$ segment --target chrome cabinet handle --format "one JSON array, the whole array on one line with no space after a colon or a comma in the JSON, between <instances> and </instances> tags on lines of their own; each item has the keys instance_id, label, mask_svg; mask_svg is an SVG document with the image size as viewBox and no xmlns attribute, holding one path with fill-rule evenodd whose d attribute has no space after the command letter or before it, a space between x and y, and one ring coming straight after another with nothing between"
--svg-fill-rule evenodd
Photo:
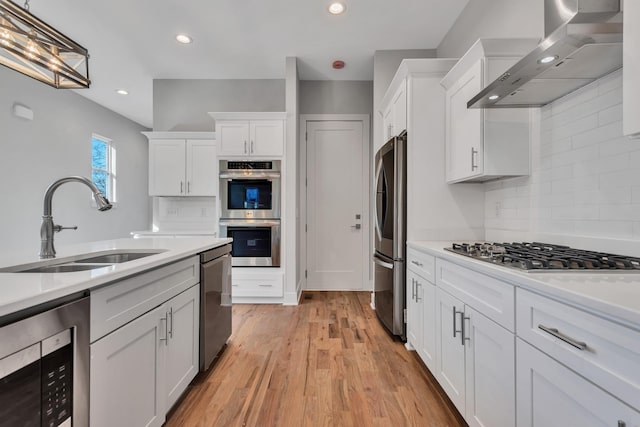
<instances>
[{"instance_id":1,"label":"chrome cabinet handle","mask_svg":"<svg viewBox=\"0 0 640 427\"><path fill-rule=\"evenodd\" d=\"M415 280L416 279L412 278L412 300L415 300Z\"/></svg>"},{"instance_id":2,"label":"chrome cabinet handle","mask_svg":"<svg viewBox=\"0 0 640 427\"><path fill-rule=\"evenodd\" d=\"M172 307L171 307L167 317L167 319L170 319L170 326L168 329L168 334L169 338L173 338L173 316Z\"/></svg>"},{"instance_id":3,"label":"chrome cabinet handle","mask_svg":"<svg viewBox=\"0 0 640 427\"><path fill-rule=\"evenodd\" d=\"M474 171L479 167L477 166L479 165L475 164L475 157L478 153L479 152L472 147L471 148L471 170Z\"/></svg>"},{"instance_id":4,"label":"chrome cabinet handle","mask_svg":"<svg viewBox=\"0 0 640 427\"><path fill-rule=\"evenodd\" d=\"M271 284L260 284L257 286L262 287L273 287L273 285Z\"/></svg>"},{"instance_id":5,"label":"chrome cabinet handle","mask_svg":"<svg viewBox=\"0 0 640 427\"><path fill-rule=\"evenodd\" d=\"M462 322L461 333L461 343L464 347L466 341L470 341L470 337L466 337L466 332L465 321L470 321L470 317L468 316L464 316L463 312L461 318Z\"/></svg>"},{"instance_id":6,"label":"chrome cabinet handle","mask_svg":"<svg viewBox=\"0 0 640 427\"><path fill-rule=\"evenodd\" d=\"M187 181L187 193L190 193L190 181Z\"/></svg>"},{"instance_id":7,"label":"chrome cabinet handle","mask_svg":"<svg viewBox=\"0 0 640 427\"><path fill-rule=\"evenodd\" d=\"M184 193L183 192L183 186L184 184L182 180L180 183L180 194Z\"/></svg>"},{"instance_id":8,"label":"chrome cabinet handle","mask_svg":"<svg viewBox=\"0 0 640 427\"><path fill-rule=\"evenodd\" d=\"M254 152L254 142L252 139L250 146L250 153L253 154Z\"/></svg>"},{"instance_id":9,"label":"chrome cabinet handle","mask_svg":"<svg viewBox=\"0 0 640 427\"><path fill-rule=\"evenodd\" d=\"M582 351L587 348L587 344L584 342L578 341L560 332L557 328L552 328L539 324L538 328L547 333L557 338L578 349Z\"/></svg>"},{"instance_id":10,"label":"chrome cabinet handle","mask_svg":"<svg viewBox=\"0 0 640 427\"><path fill-rule=\"evenodd\" d=\"M245 139L244 144L244 154L247 154L247 142Z\"/></svg>"},{"instance_id":11,"label":"chrome cabinet handle","mask_svg":"<svg viewBox=\"0 0 640 427\"><path fill-rule=\"evenodd\" d=\"M416 279L416 302L420 302L422 299L423 298L419 298L418 287L419 285L421 288L422 284L418 281Z\"/></svg>"},{"instance_id":12,"label":"chrome cabinet handle","mask_svg":"<svg viewBox=\"0 0 640 427\"><path fill-rule=\"evenodd\" d=\"M456 309L456 306L453 306L453 336L455 339L457 333L462 333L463 331L462 329L458 330L457 327L456 315L459 314L461 315L461 319L464 314L464 312L460 311L459 313Z\"/></svg>"},{"instance_id":13,"label":"chrome cabinet handle","mask_svg":"<svg viewBox=\"0 0 640 427\"><path fill-rule=\"evenodd\" d=\"M159 320L164 321L165 328L164 326L165 334L164 338L162 337L159 338L160 341L164 341L166 346L167 344L168 346L168 327L167 318L166 316L162 318Z\"/></svg>"},{"instance_id":14,"label":"chrome cabinet handle","mask_svg":"<svg viewBox=\"0 0 640 427\"><path fill-rule=\"evenodd\" d=\"M411 263L419 267L423 267L423 263L417 262L419 261L412 260Z\"/></svg>"}]
</instances>

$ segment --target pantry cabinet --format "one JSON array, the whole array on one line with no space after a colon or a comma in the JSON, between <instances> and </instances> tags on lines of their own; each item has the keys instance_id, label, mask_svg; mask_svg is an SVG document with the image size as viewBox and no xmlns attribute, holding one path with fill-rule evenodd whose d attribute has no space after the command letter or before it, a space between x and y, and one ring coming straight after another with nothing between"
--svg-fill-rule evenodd
<instances>
[{"instance_id":1,"label":"pantry cabinet","mask_svg":"<svg viewBox=\"0 0 640 427\"><path fill-rule=\"evenodd\" d=\"M383 130L384 140L386 141L393 137L398 136L407 129L407 81L405 77L392 95L385 103L384 101L381 107L381 113L383 117Z\"/></svg>"},{"instance_id":2,"label":"pantry cabinet","mask_svg":"<svg viewBox=\"0 0 640 427\"><path fill-rule=\"evenodd\" d=\"M216 134L218 138L218 154L223 157L282 157L284 152L284 113L209 113L215 120Z\"/></svg>"},{"instance_id":3,"label":"pantry cabinet","mask_svg":"<svg viewBox=\"0 0 640 427\"><path fill-rule=\"evenodd\" d=\"M537 40L479 39L440 82L446 91L445 115L446 129L445 135L446 153L446 179L447 183L468 182L481 182L503 177L529 175L529 167L531 131L530 126L530 111L526 109L485 109L467 108L468 101L523 56L536 46Z\"/></svg>"},{"instance_id":4,"label":"pantry cabinet","mask_svg":"<svg viewBox=\"0 0 640 427\"><path fill-rule=\"evenodd\" d=\"M623 126L625 135L640 138L640 51L638 47L640 44L640 27L638 24L640 21L640 2L636 1L628 0L624 3L623 66Z\"/></svg>"},{"instance_id":5,"label":"pantry cabinet","mask_svg":"<svg viewBox=\"0 0 640 427\"><path fill-rule=\"evenodd\" d=\"M202 136L207 138L199 138L200 135L190 135L186 133L166 133L144 132L149 139L149 195L154 196L216 196L218 191L218 163L216 149L216 142L212 134Z\"/></svg>"}]
</instances>

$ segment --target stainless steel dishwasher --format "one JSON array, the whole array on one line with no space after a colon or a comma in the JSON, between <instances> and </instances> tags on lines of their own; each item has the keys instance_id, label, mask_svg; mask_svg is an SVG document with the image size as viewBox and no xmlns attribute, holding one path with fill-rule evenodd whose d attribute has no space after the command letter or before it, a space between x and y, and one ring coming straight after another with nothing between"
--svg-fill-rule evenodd
<instances>
[{"instance_id":1,"label":"stainless steel dishwasher","mask_svg":"<svg viewBox=\"0 0 640 427\"><path fill-rule=\"evenodd\" d=\"M200 272L201 290L200 349L200 372L208 369L213 361L225 345L232 332L231 281L231 245L227 244L200 254L201 266Z\"/></svg>"}]
</instances>

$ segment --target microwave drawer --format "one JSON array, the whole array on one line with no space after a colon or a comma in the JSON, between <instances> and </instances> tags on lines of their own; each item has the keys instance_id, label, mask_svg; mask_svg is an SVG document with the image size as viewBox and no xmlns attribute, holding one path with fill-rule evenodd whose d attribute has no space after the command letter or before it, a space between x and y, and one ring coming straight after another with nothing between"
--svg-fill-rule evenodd
<instances>
[{"instance_id":1,"label":"microwave drawer","mask_svg":"<svg viewBox=\"0 0 640 427\"><path fill-rule=\"evenodd\" d=\"M640 332L609 320L520 288L516 292L517 308L517 333L519 337L608 391L635 408L640 408Z\"/></svg>"}]
</instances>

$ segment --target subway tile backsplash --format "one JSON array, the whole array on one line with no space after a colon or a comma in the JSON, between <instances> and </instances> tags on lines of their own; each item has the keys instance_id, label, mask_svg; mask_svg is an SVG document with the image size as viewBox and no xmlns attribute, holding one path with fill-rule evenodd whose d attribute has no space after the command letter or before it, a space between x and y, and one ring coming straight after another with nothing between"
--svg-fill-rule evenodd
<instances>
[{"instance_id":1,"label":"subway tile backsplash","mask_svg":"<svg viewBox=\"0 0 640 427\"><path fill-rule=\"evenodd\" d=\"M591 240L625 240L627 244L640 243L640 141L624 138L622 128L622 72L619 70L547 106L532 111L533 125L531 176L485 183L485 224L487 240L524 239L553 239L554 243L583 244ZM608 250L616 247L614 242Z\"/></svg>"}]
</instances>

